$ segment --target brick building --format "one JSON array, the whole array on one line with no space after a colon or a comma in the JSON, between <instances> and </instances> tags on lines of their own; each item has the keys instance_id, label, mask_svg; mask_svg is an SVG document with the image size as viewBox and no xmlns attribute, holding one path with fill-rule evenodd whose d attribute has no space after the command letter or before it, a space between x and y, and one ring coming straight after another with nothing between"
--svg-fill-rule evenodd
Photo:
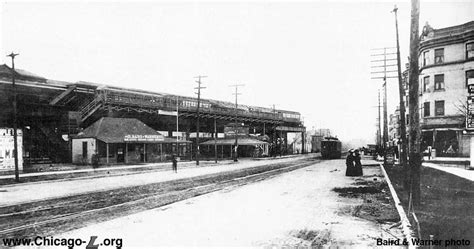
<instances>
[{"instance_id":1,"label":"brick building","mask_svg":"<svg viewBox=\"0 0 474 249\"><path fill-rule=\"evenodd\" d=\"M445 28L435 29L426 24L421 35L419 57L420 73L419 77L420 87L420 124L422 131L422 150L431 145L436 150L437 156L469 156L470 146L470 136L465 134L466 102L468 93L467 88L467 82L474 77L474 20L464 24Z\"/></svg>"}]
</instances>

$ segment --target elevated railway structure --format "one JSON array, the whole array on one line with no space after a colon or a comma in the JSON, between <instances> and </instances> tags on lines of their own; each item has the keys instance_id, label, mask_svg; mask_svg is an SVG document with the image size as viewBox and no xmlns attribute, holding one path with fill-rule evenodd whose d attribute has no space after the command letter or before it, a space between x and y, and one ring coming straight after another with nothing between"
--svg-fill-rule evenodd
<instances>
[{"instance_id":1,"label":"elevated railway structure","mask_svg":"<svg viewBox=\"0 0 474 249\"><path fill-rule=\"evenodd\" d=\"M18 127L23 129L24 136L23 141L25 163L69 162L71 158L70 147L70 138L88 126L102 117L121 117L136 118L169 137L174 137L178 136L193 140L193 134L196 130L195 122L197 117L197 98L133 89L124 88L84 81L74 82L57 81L44 78L18 68L14 72L6 65L0 65L0 127L12 127L12 102L13 90L11 81L13 72L15 73L18 102ZM305 128L300 120L300 116L298 112L253 106L241 105L236 109L234 104L230 102L207 99L202 99L200 109L201 128L204 138L214 137L218 133L223 133L225 125L232 122L243 123L250 128L251 133L263 136L275 147L278 143L280 149L286 142L286 133L291 132L305 132ZM178 114L178 120L179 132L176 132Z\"/></svg>"}]
</instances>

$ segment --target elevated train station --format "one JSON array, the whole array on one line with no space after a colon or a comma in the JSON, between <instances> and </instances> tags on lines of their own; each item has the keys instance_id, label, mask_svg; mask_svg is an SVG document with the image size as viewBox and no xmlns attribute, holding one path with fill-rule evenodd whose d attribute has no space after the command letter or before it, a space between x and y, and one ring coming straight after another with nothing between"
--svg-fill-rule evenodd
<instances>
[{"instance_id":1,"label":"elevated train station","mask_svg":"<svg viewBox=\"0 0 474 249\"><path fill-rule=\"evenodd\" d=\"M23 133L23 160L25 165L43 163L68 163L72 161L72 139L85 129L103 117L116 118L130 118L137 119L169 139L173 138L180 141L189 141L187 149L171 148L172 152L190 160L195 156L196 142L197 98L113 86L82 81L70 82L51 80L17 68L14 73L16 81L18 127ZM239 124L247 128L248 134L241 135L262 140L269 144L268 155L293 153L288 145L287 133L292 132L305 134L305 128L302 123L298 112L244 105L239 104L237 108L230 102L207 99L201 99L200 114L200 144L218 137L224 139L225 129L230 123ZM0 123L0 127L13 127L12 101L13 97L12 78L12 69L6 65L0 65ZM222 158L227 156L220 152Z\"/></svg>"}]
</instances>

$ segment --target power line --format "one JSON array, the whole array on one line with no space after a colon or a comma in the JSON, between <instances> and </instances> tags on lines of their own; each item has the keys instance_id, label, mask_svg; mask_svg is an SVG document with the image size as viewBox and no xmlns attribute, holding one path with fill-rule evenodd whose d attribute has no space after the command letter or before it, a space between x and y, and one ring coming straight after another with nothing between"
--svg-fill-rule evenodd
<instances>
[{"instance_id":1,"label":"power line","mask_svg":"<svg viewBox=\"0 0 474 249\"><path fill-rule=\"evenodd\" d=\"M378 60L383 62L383 65L379 65L377 64L372 66L372 68L377 67L382 67L384 71L372 71L371 74L383 74L383 76L375 76L370 79L382 79L383 81L384 98L383 99L383 142L384 154L386 154L387 144L388 140L388 125L387 102L387 85L386 87L387 78L395 78L395 76L388 76L387 73L393 73L398 71L389 69L389 71L386 69L392 66L397 66L395 65L387 65L387 55L398 54L396 53L389 53L386 51L394 48L384 47L377 50L383 50L383 53L371 54L371 57L381 58ZM386 155L384 157L384 162L386 162Z\"/></svg>"}]
</instances>

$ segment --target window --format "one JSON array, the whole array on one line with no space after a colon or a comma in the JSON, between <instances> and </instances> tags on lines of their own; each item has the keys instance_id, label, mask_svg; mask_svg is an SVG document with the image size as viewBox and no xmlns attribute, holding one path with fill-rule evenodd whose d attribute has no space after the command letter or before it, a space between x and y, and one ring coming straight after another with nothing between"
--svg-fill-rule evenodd
<instances>
[{"instance_id":1,"label":"window","mask_svg":"<svg viewBox=\"0 0 474 249\"><path fill-rule=\"evenodd\" d=\"M429 51L425 51L424 53L423 51L423 66L425 66L429 64Z\"/></svg>"},{"instance_id":2,"label":"window","mask_svg":"<svg viewBox=\"0 0 474 249\"><path fill-rule=\"evenodd\" d=\"M439 74L441 75L435 75L434 84L434 89L437 90L444 90L444 74Z\"/></svg>"},{"instance_id":3,"label":"window","mask_svg":"<svg viewBox=\"0 0 474 249\"><path fill-rule=\"evenodd\" d=\"M425 102L424 105L424 109L423 107L424 113L424 117L426 117L430 116L430 102Z\"/></svg>"},{"instance_id":4,"label":"window","mask_svg":"<svg viewBox=\"0 0 474 249\"><path fill-rule=\"evenodd\" d=\"M438 116L444 116L444 102L443 100L441 101L435 101L435 115Z\"/></svg>"},{"instance_id":5,"label":"window","mask_svg":"<svg viewBox=\"0 0 474 249\"><path fill-rule=\"evenodd\" d=\"M470 42L472 43L467 43L466 46L466 59L473 58L474 58L474 42Z\"/></svg>"},{"instance_id":6,"label":"window","mask_svg":"<svg viewBox=\"0 0 474 249\"><path fill-rule=\"evenodd\" d=\"M427 92L429 89L429 76L427 76L423 78L423 92Z\"/></svg>"},{"instance_id":7,"label":"window","mask_svg":"<svg viewBox=\"0 0 474 249\"><path fill-rule=\"evenodd\" d=\"M444 48L439 48L441 49L435 49L435 64L440 64L444 62Z\"/></svg>"},{"instance_id":8,"label":"window","mask_svg":"<svg viewBox=\"0 0 474 249\"><path fill-rule=\"evenodd\" d=\"M470 84L474 84L474 70L468 70L470 71L466 71L466 86L468 86Z\"/></svg>"}]
</instances>

